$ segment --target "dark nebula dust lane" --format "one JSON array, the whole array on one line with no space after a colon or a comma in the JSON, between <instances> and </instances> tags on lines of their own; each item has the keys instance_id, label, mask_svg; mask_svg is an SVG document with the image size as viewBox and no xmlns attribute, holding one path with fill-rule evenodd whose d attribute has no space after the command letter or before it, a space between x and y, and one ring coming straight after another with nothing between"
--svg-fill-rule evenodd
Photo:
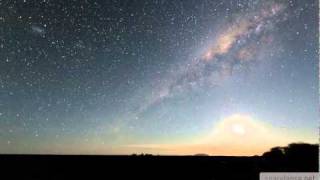
<instances>
[{"instance_id":1,"label":"dark nebula dust lane","mask_svg":"<svg viewBox=\"0 0 320 180\"><path fill-rule=\"evenodd\" d=\"M225 80L232 75L235 68L246 69L259 60L257 55L265 53L271 48L270 44L274 41L273 32L274 27L288 19L288 11L286 11L288 4L283 2L269 1L271 2L261 2L256 8L252 9L248 12L240 13L229 21L226 20L222 26L215 35L212 42L206 47L200 56L187 60L187 63L183 64L179 67L181 70L169 76L165 84L161 84L161 87L156 87L159 92L148 102L142 108L142 110L166 97L174 96L175 93L182 93L187 90L202 87L211 88L220 84Z\"/></svg>"}]
</instances>

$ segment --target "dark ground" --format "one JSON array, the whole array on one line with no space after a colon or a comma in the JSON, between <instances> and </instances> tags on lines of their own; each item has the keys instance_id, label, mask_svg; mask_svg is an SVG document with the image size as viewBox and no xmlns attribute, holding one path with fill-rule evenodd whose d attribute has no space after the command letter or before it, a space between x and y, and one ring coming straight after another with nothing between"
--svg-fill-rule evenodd
<instances>
[{"instance_id":1,"label":"dark ground","mask_svg":"<svg viewBox=\"0 0 320 180\"><path fill-rule=\"evenodd\" d=\"M0 171L2 175L10 175L12 180L14 176L20 179L87 179L157 179L194 179L198 180L207 179L243 179L250 180L259 179L259 172L318 172L318 164L319 146L306 144L292 144L288 147L276 147L267 152L263 156L243 157L201 156L158 156L146 155L124 156L95 156L61 155L0 155L0 162L2 167ZM7 179L1 177L0 179Z\"/></svg>"}]
</instances>

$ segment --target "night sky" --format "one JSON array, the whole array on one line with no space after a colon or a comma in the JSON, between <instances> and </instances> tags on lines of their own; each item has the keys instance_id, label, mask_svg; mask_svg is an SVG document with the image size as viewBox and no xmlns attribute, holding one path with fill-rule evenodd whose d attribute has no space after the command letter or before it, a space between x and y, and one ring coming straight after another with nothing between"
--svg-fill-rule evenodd
<instances>
[{"instance_id":1,"label":"night sky","mask_svg":"<svg viewBox=\"0 0 320 180\"><path fill-rule=\"evenodd\" d=\"M206 153L214 155L247 155L260 154L274 146L285 145L292 142L318 143L318 5L317 1L285 0L269 1L250 0L246 1L234 0L174 0L100 0L69 0L2 0L0 4L0 153L82 154L123 154L142 153L165 154L187 154Z\"/></svg>"}]
</instances>

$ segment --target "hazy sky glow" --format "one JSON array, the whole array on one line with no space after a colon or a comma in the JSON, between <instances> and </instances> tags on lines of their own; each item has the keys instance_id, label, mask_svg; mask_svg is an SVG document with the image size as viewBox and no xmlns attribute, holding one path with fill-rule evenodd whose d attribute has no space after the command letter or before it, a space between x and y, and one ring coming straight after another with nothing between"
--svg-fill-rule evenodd
<instances>
[{"instance_id":1,"label":"hazy sky glow","mask_svg":"<svg viewBox=\"0 0 320 180\"><path fill-rule=\"evenodd\" d=\"M295 142L317 143L318 137L318 1L285 0L269 1L250 0L246 1L191 0L177 1L156 0L152 1L101 0L72 2L61 0L39 2L14 0L0 3L0 153L85 154L124 154L141 153L166 154L188 154L205 153L215 155L249 155L260 154L274 146L280 146Z\"/></svg>"}]
</instances>

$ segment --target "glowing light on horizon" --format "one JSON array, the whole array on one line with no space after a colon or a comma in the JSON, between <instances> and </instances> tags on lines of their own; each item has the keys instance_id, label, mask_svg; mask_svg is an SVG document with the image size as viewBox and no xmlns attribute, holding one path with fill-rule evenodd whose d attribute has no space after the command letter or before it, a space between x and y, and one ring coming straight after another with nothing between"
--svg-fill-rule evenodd
<instances>
[{"instance_id":1,"label":"glowing light on horizon","mask_svg":"<svg viewBox=\"0 0 320 180\"><path fill-rule=\"evenodd\" d=\"M241 124L233 124L232 127L232 131L236 134L240 135L244 135L246 132L246 131L245 127Z\"/></svg>"}]
</instances>

